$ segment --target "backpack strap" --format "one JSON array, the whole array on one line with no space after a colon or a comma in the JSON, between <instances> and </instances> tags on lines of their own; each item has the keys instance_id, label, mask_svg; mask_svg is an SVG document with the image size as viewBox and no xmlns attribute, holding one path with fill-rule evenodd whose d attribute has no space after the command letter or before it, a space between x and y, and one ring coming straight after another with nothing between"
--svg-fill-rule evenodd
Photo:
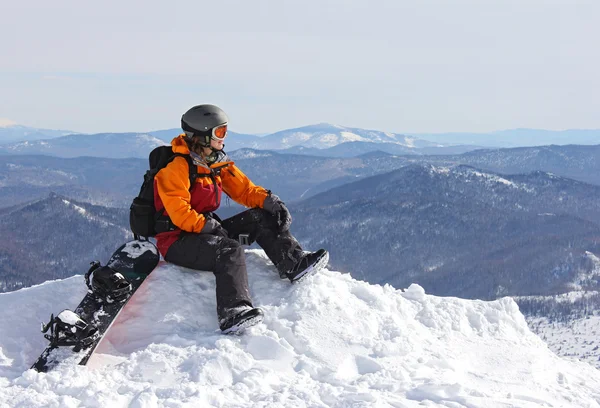
<instances>
[{"instance_id":1,"label":"backpack strap","mask_svg":"<svg viewBox=\"0 0 600 408\"><path fill-rule=\"evenodd\" d=\"M199 177L197 170L197 166L193 163L193 160L189 154L176 153L175 152L174 157L181 157L185 158L188 164L189 172L190 187L189 192L193 188L195 180Z\"/></svg>"},{"instance_id":2,"label":"backpack strap","mask_svg":"<svg viewBox=\"0 0 600 408\"><path fill-rule=\"evenodd\" d=\"M212 168L208 174L202 173L203 174L198 173L197 165L194 164L193 160L189 154L174 153L170 161L172 161L177 156L185 158L188 164L189 171L190 187L189 191L191 192L197 178L206 177L210 178L214 185L217 185L216 177ZM156 212L155 221L157 232L173 231L177 228L168 216L164 214L166 209L164 207L160 210ZM219 204L218 193L215 188L215 201L217 205ZM158 227L159 223L163 226Z\"/></svg>"},{"instance_id":3,"label":"backpack strap","mask_svg":"<svg viewBox=\"0 0 600 408\"><path fill-rule=\"evenodd\" d=\"M165 214L165 210L164 206L162 209L156 212L155 219L155 223L157 232L161 232L172 231L178 228L173 224L170 218ZM199 176L197 170L197 166L193 162L193 160L189 154L174 153L172 157L170 158L169 163L174 160L175 157L181 157L185 158L188 164L190 185L189 191L191 191L194 186L195 181Z\"/></svg>"}]
</instances>

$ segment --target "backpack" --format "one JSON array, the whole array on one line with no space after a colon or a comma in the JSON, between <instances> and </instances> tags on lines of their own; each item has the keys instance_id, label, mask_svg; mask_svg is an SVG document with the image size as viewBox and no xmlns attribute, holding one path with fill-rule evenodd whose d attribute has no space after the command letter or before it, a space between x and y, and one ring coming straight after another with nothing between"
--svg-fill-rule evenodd
<instances>
[{"instance_id":1,"label":"backpack","mask_svg":"<svg viewBox=\"0 0 600 408\"><path fill-rule=\"evenodd\" d=\"M153 237L158 233L175 230L177 228L172 222L168 216L164 214L164 208L157 212L154 205L154 179L156 175L160 170L168 165L175 157L180 156L185 158L188 163L190 179L190 192L198 175L197 167L193 162L191 156L186 154L174 153L171 146L160 146L152 150L149 156L149 167L144 176L144 180L139 193L134 199L130 207L130 227L136 239L143 238Z\"/></svg>"}]
</instances>

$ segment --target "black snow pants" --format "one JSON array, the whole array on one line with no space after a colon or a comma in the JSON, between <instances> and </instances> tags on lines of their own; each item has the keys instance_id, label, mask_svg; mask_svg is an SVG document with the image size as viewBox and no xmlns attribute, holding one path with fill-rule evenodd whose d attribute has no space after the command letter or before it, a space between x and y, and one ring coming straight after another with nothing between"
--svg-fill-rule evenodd
<instances>
[{"instance_id":1,"label":"black snow pants","mask_svg":"<svg viewBox=\"0 0 600 408\"><path fill-rule=\"evenodd\" d=\"M259 208L253 208L222 221L221 225L228 231L228 238L209 234L182 232L178 240L170 246L165 257L166 261L188 268L213 272L216 278L216 289L217 311L219 318L223 317L227 309L245 304L252 306L248 285L248 279L243 247L239 242L239 234L248 234L249 244L256 242L264 251L277 268L280 274L284 274L292 268L302 255L302 247L289 231L279 233L276 219L271 213Z\"/></svg>"}]
</instances>

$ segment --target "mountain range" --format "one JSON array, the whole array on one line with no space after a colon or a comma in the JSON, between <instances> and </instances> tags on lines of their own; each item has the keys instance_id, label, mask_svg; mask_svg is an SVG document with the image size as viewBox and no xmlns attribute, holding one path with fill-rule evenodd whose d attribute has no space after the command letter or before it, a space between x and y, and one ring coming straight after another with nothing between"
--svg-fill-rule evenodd
<instances>
[{"instance_id":1,"label":"mountain range","mask_svg":"<svg viewBox=\"0 0 600 408\"><path fill-rule=\"evenodd\" d=\"M85 201L105 206L127 208L130 204L133 196L137 195L145 172L148 167L148 160L136 159L115 159L84 157L70 158L60 158L48 156L34 156L16 155L14 156L0 156L0 208L20 204L39 199L44 198L51 192L75 198L79 201Z\"/></svg>"},{"instance_id":2,"label":"mountain range","mask_svg":"<svg viewBox=\"0 0 600 408\"><path fill-rule=\"evenodd\" d=\"M293 231L309 249L323 247L330 250L332 267L350 271L355 277L379 284L386 283L399 287L415 282L437 295L490 299L506 295L556 294L575 289L596 290L599 282L586 278L596 269L586 261L587 253L600 254L600 186L594 186L542 172L510 176L481 171L468 166L442 167L414 164L386 173L363 179L316 195L291 206L294 217Z\"/></svg>"},{"instance_id":3,"label":"mountain range","mask_svg":"<svg viewBox=\"0 0 600 408\"><path fill-rule=\"evenodd\" d=\"M74 132L66 130L57 130L37 128L20 125L9 120L0 118L0 145L24 141L32 141L46 139L50 139L63 136L74 133Z\"/></svg>"},{"instance_id":4,"label":"mountain range","mask_svg":"<svg viewBox=\"0 0 600 408\"><path fill-rule=\"evenodd\" d=\"M585 129L551 130L518 128L498 131L474 133L464 132L440 133L410 133L415 137L422 138L433 142L442 143L447 143L450 141L455 144L460 144L484 146L489 147L513 147L540 146L554 144L571 144L592 145L600 143L600 129Z\"/></svg>"},{"instance_id":5,"label":"mountain range","mask_svg":"<svg viewBox=\"0 0 600 408\"><path fill-rule=\"evenodd\" d=\"M510 176L481 171L467 166L441 167L428 164L411 164L391 172L363 178L298 202L288 203L294 218L292 230L309 250L324 246L331 251L331 264L338 268L344 268L354 276L375 283L389 283L397 287L416 282L434 294L489 299L507 295L557 294L578 288L596 290L596 282L584 279L594 268L586 261L586 252L600 254L600 187L541 172ZM12 260L0 268L0 277L17 270L30 271L30 267L14 266L19 259L40 266L32 279L36 280L45 278L41 270L47 269L42 257L66 259L59 273L81 271L81 264L67 257L76 241L81 253L102 243L104 249L113 248L128 235L127 208L108 209L52 194L36 202L3 209L0 232L11 238L4 244L9 246L4 257ZM47 239L60 235L60 240L55 239L53 256L42 250ZM238 212L240 208L229 208L230 212ZM21 281L12 279L13 285Z\"/></svg>"},{"instance_id":6,"label":"mountain range","mask_svg":"<svg viewBox=\"0 0 600 408\"><path fill-rule=\"evenodd\" d=\"M379 152L374 152L351 158L337 158L286 154L276 151L266 151L250 149L239 149L230 153L231 159L256 183L274 191L288 202L300 200L359 179L394 170L409 164L428 163L440 166L451 166L463 164L482 169L507 174L519 174L539 170L600 186L600 146L580 146L568 145L488 150L480 150L466 154L442 156L397 156ZM0 208L45 197L51 192L106 206L128 207L133 196L137 195L144 173L148 166L146 158L114 159L91 157L61 158L46 156L6 155L0 157Z\"/></svg>"},{"instance_id":7,"label":"mountain range","mask_svg":"<svg viewBox=\"0 0 600 408\"><path fill-rule=\"evenodd\" d=\"M143 158L147 157L151 150L167 143L149 134L129 133L105 133L103 134L72 134L51 139L26 141L10 144L0 145L0 154L9 155L34 154L48 155L57 157L70 158L84 156L89 156L107 158L125 158L132 157Z\"/></svg>"},{"instance_id":8,"label":"mountain range","mask_svg":"<svg viewBox=\"0 0 600 408\"><path fill-rule=\"evenodd\" d=\"M600 131L590 130L554 132L550 131L532 131L520 129L479 135L471 139L460 137L453 138L452 134L438 135L431 135L434 141L396 133L345 127L323 123L320 124L285 130L264 136L260 136L231 132L226 142L226 150L230 152L242 148L250 148L262 150L276 150L283 153L315 155L333 157L352 157L375 151L382 151L397 155L452 155L480 149L484 146L527 145L526 141L531 141L531 145L549 144L554 142L558 144L576 143L583 144L600 144ZM15 127L0 128L0 155L29 154L43 154L61 157L93 156L112 158L134 157L145 158L153 147L168 143L182 130L171 129L139 133L112 133L61 135L55 134L41 140L36 136L30 137L23 134L21 142L16 142L12 139L3 139L2 132L15 131ZM463 140L468 142L456 143Z\"/></svg>"},{"instance_id":9,"label":"mountain range","mask_svg":"<svg viewBox=\"0 0 600 408\"><path fill-rule=\"evenodd\" d=\"M405 135L381 131L352 128L324 123L314 125L280 131L263 137L259 139L259 148L270 150L284 149L296 146L301 146L320 149L329 148L347 142L386 143L392 143L414 149L414 148L436 146L437 144Z\"/></svg>"},{"instance_id":10,"label":"mountain range","mask_svg":"<svg viewBox=\"0 0 600 408\"><path fill-rule=\"evenodd\" d=\"M523 147L507 149L491 149L465 153L459 156L453 156L445 158L447 161L466 164L480 168L503 173L514 174L540 170L555 173L567 177L593 184L600 185L600 144L595 145L567 145L559 146L555 145L531 147Z\"/></svg>"},{"instance_id":11,"label":"mountain range","mask_svg":"<svg viewBox=\"0 0 600 408\"><path fill-rule=\"evenodd\" d=\"M435 147L442 153L444 146L392 133L351 128L326 124L321 124L288 130L261 137L231 132L226 141L226 150L231 151L241 148L251 148L265 150L278 150L302 147L310 149L326 149L350 143L352 145L335 149L332 154L336 156L351 156L384 148L396 153L409 154L421 154L418 149ZM145 158L153 148L168 143L181 132L180 128L146 133L121 133L75 134L42 140L28 140L0 145L0 154L8 155L27 154L41 154L59 157L73 157L93 155L97 157L116 158L134 157ZM455 147L451 152L456 152ZM385 144L380 148L379 144Z\"/></svg>"},{"instance_id":12,"label":"mountain range","mask_svg":"<svg viewBox=\"0 0 600 408\"><path fill-rule=\"evenodd\" d=\"M424 164L428 163L441 166L451 166L462 164L486 170L507 174L520 174L539 170L600 186L600 146L580 146L568 145L488 150L480 150L458 155L398 156L380 152L372 152L352 158L330 158L314 156L292 155L285 155L275 151L262 151L242 149L233 152L229 155L256 183L267 186L274 191L278 191L289 200L296 200L309 197L316 194L361 178L383 173L398 169L408 164Z\"/></svg>"},{"instance_id":13,"label":"mountain range","mask_svg":"<svg viewBox=\"0 0 600 408\"><path fill-rule=\"evenodd\" d=\"M47 281L84 273L92 260L106 260L119 245L133 237L128 227L128 211L124 209L96 206L51 193L48 197L25 205L20 205L0 210L0 278L0 292L10 291Z\"/></svg>"}]
</instances>

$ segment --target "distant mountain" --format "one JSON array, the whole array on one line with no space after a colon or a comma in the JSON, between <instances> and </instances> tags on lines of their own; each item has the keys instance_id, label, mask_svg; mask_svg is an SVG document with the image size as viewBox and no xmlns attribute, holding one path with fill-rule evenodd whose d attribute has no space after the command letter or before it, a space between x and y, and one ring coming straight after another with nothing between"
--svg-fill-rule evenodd
<instances>
[{"instance_id":1,"label":"distant mountain","mask_svg":"<svg viewBox=\"0 0 600 408\"><path fill-rule=\"evenodd\" d=\"M438 146L415 148L396 143L380 142L382 143L357 141L355 142L344 142L328 148L322 149L307 147L299 145L276 151L285 154L300 154L324 157L346 157L346 158L359 156L373 152L382 152L395 155L454 155L483 148L479 146L462 145L458 146Z\"/></svg>"},{"instance_id":2,"label":"distant mountain","mask_svg":"<svg viewBox=\"0 0 600 408\"><path fill-rule=\"evenodd\" d=\"M170 129L153 131L145 132L155 137L164 141L165 142L170 143L172 139L182 133L182 129L180 128L172 128L174 129Z\"/></svg>"},{"instance_id":3,"label":"distant mountain","mask_svg":"<svg viewBox=\"0 0 600 408\"><path fill-rule=\"evenodd\" d=\"M508 174L519 174L540 170L592 184L600 185L600 145L569 145L559 146L548 146L496 149L481 149L457 155L446 155L398 156L374 152L374 153L356 157L365 161L366 166L379 169L380 173L401 167L408 163L429 163L444 166L463 164L487 170Z\"/></svg>"},{"instance_id":4,"label":"distant mountain","mask_svg":"<svg viewBox=\"0 0 600 408\"><path fill-rule=\"evenodd\" d=\"M375 283L388 283L401 288L412 282L420 283L428 292L444 295L489 299L507 295L553 294L566 292L581 284L581 276L591 273L593 268L586 260L587 252L600 254L600 187L587 184L541 172L524 175L505 176L464 166L448 167L415 164L384 174L359 180L328 191L291 206L294 217L292 229L308 248L326 247L331 251L331 265L349 271L356 277ZM598 282L592 280L585 289L596 289Z\"/></svg>"},{"instance_id":5,"label":"distant mountain","mask_svg":"<svg viewBox=\"0 0 600 408\"><path fill-rule=\"evenodd\" d=\"M87 204L51 193L47 198L25 205L1 211L0 223L0 292L9 291L54 279L62 278L86 272L91 261L98 260L105 262L115 249L122 243L131 238L128 225L128 211L124 209L113 209Z\"/></svg>"},{"instance_id":6,"label":"distant mountain","mask_svg":"<svg viewBox=\"0 0 600 408\"><path fill-rule=\"evenodd\" d=\"M511 174L524 173L539 170L553 173L593 184L600 185L600 145L552 145L547 146L478 150L469 152L460 155L446 156L425 156L423 161L444 165L460 163L483 169Z\"/></svg>"},{"instance_id":7,"label":"distant mountain","mask_svg":"<svg viewBox=\"0 0 600 408\"><path fill-rule=\"evenodd\" d=\"M557 144L561 145L570 144L600 144L600 130L579 130L557 131L518 129L487 133L453 133L409 135L347 127L324 123L275 132L264 136L230 132L226 144L226 150L231 151L243 148L267 150L277 150L287 154L300 154L330 157L352 157L379 150L398 155L455 155L483 148L495 147L534 146ZM0 155L15 154L46 154L61 157L90 156L115 158L131 156L140 157L139 150L162 144L167 144L182 131L178 128L136 133L107 133L87 135L71 135L81 140L74 141L71 137L57 142L63 136L73 132L27 128L6 122L3 128L0 120ZM129 150L125 144L113 143L120 139L126 141L128 146L136 146Z\"/></svg>"},{"instance_id":8,"label":"distant mountain","mask_svg":"<svg viewBox=\"0 0 600 408\"><path fill-rule=\"evenodd\" d=\"M124 158L133 157L147 159L151 150L158 146L170 144L171 140L182 132L179 128L168 130L146 133L110 133L88 134L72 134L52 139L36 140L31 140L15 143L0 145L0 156L13 155L46 155L69 158L84 156L111 158ZM260 137L252 135L239 134L229 131L230 135L225 144L227 151L231 151L244 147L257 147L257 141Z\"/></svg>"},{"instance_id":9,"label":"distant mountain","mask_svg":"<svg viewBox=\"0 0 600 408\"><path fill-rule=\"evenodd\" d=\"M398 169L408 164L429 163L439 166L451 166L462 164L506 174L520 174L539 170L600 186L600 145L594 146L553 146L475 151L460 155L406 155L398 156L380 151L371 152L350 158L336 158L304 155L282 154L278 151L240 149L229 152L231 159L256 183L272 190L289 202L307 198L335 187L367 177ZM148 165L146 157L138 159L110 159L85 157L65 159L47 156L0 155L0 208L44 197L52 191L102 205L127 207L132 197L139 193L140 183Z\"/></svg>"},{"instance_id":10,"label":"distant mountain","mask_svg":"<svg viewBox=\"0 0 600 408\"><path fill-rule=\"evenodd\" d=\"M75 134L46 140L28 141L0 146L0 152L11 154L39 154L60 157L74 157L87 156L111 158L126 158L130 157L147 158L151 150L157 146L166 145L165 141L148 134L132 133L101 133L99 134Z\"/></svg>"},{"instance_id":11,"label":"distant mountain","mask_svg":"<svg viewBox=\"0 0 600 408\"><path fill-rule=\"evenodd\" d=\"M74 132L66 130L55 130L35 128L21 125L6 119L0 119L0 145L22 141L31 141L54 138L74 133Z\"/></svg>"},{"instance_id":12,"label":"distant mountain","mask_svg":"<svg viewBox=\"0 0 600 408\"><path fill-rule=\"evenodd\" d=\"M259 139L257 148L266 149L286 149L295 146L300 146L323 149L335 146L345 142L395 143L410 148L414 148L430 146L436 146L439 144L418 139L414 137L398 134L380 131L352 128L324 123L314 125L280 131L263 137Z\"/></svg>"},{"instance_id":13,"label":"distant mountain","mask_svg":"<svg viewBox=\"0 0 600 408\"><path fill-rule=\"evenodd\" d=\"M458 144L460 145L446 145L430 147L426 147L417 149L418 153L424 155L456 155L483 149L483 147L478 145Z\"/></svg>"},{"instance_id":14,"label":"distant mountain","mask_svg":"<svg viewBox=\"0 0 600 408\"><path fill-rule=\"evenodd\" d=\"M295 200L306 198L329 189L361 178L391 171L412 163L430 163L442 166L450 166L462 164L506 174L519 174L540 170L600 186L600 146L575 146L569 145L489 150L479 150L459 155L410 155L396 156L386 152L376 151L350 158L335 158L315 156L282 154L278 151L266 151L246 149L231 152L230 155L238 164L257 184L268 185L273 191L277 191L288 200Z\"/></svg>"},{"instance_id":15,"label":"distant mountain","mask_svg":"<svg viewBox=\"0 0 600 408\"><path fill-rule=\"evenodd\" d=\"M402 155L413 155L420 154L418 149L395 143L383 142L378 143L374 142L366 142L357 141L353 142L344 142L328 148L322 149L313 148L302 146L294 146L288 149L278 150L278 152L286 154L304 154L325 157L355 157L366 153L380 151L391 154Z\"/></svg>"},{"instance_id":16,"label":"distant mountain","mask_svg":"<svg viewBox=\"0 0 600 408\"><path fill-rule=\"evenodd\" d=\"M563 145L570 144L591 145L600 144L600 129L575 129L559 131L555 131L538 129L512 129L492 132L473 133L463 132L441 133L410 133L415 137L421 138L435 142L445 144L465 144L492 147L513 147L538 146L554 144Z\"/></svg>"},{"instance_id":17,"label":"distant mountain","mask_svg":"<svg viewBox=\"0 0 600 408\"><path fill-rule=\"evenodd\" d=\"M324 189L330 188L333 181L337 185L353 181L360 177L376 174L385 171L376 164L372 165L359 158L332 158L300 155L284 154L274 151L268 151L248 149L240 149L229 154L242 171L251 178L254 183L270 189L286 200L291 201L308 197ZM393 162L396 168L407 162L406 158L395 158ZM386 154L377 154L378 158ZM373 159L374 163L379 159Z\"/></svg>"},{"instance_id":18,"label":"distant mountain","mask_svg":"<svg viewBox=\"0 0 600 408\"><path fill-rule=\"evenodd\" d=\"M540 172L523 175L505 176L464 166L445 167L411 164L391 172L370 177L332 189L297 203L288 203L294 218L292 229L307 249L326 247L331 251L331 265L343 267L355 277L376 283L389 283L399 288L415 282L436 294L488 299L506 295L549 295L576 290L598 290L597 265L589 262L590 254L600 255L600 187ZM0 210L0 277L5 289L25 286L48 279L82 272L88 262L96 258L102 259L128 236L128 208L113 209L90 205L67 197L52 194L40 200ZM92 252L83 259L71 258L71 254ZM231 209L224 204L225 213Z\"/></svg>"},{"instance_id":19,"label":"distant mountain","mask_svg":"<svg viewBox=\"0 0 600 408\"><path fill-rule=\"evenodd\" d=\"M132 199L139 191L145 171L148 167L147 159L114 159L83 157L73 158L60 158L48 156L38 156L13 155L9 156L0 156L0 208L14 205L46 197L51 191L71 197L75 197L79 200L109 206L128 208Z\"/></svg>"}]
</instances>

